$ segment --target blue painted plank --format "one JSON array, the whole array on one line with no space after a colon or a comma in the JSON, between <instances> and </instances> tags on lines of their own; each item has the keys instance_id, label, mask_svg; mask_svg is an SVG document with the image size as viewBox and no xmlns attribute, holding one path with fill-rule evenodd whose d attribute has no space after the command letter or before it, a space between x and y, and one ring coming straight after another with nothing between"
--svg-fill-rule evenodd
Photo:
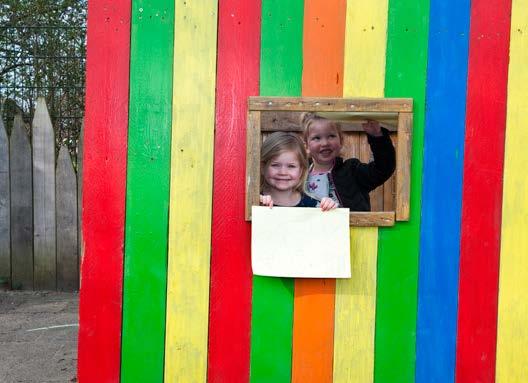
<instances>
[{"instance_id":1,"label":"blue painted plank","mask_svg":"<svg viewBox=\"0 0 528 383\"><path fill-rule=\"evenodd\" d=\"M469 19L470 0L432 0L430 4L430 24L428 52L423 177L418 297L416 360L416 382L454 382L458 292L460 231L465 117Z\"/></svg>"}]
</instances>

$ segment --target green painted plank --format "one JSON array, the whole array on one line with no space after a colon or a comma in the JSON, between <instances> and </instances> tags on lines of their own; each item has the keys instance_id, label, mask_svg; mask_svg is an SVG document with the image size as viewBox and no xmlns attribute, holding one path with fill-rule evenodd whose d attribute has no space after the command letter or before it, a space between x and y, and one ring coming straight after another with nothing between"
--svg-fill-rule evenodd
<instances>
[{"instance_id":1,"label":"green painted plank","mask_svg":"<svg viewBox=\"0 0 528 383\"><path fill-rule=\"evenodd\" d=\"M136 0L132 5L130 88L125 239L122 348L121 382L163 382L167 258L170 157L174 15L174 2L158 0Z\"/></svg>"},{"instance_id":2,"label":"green painted plank","mask_svg":"<svg viewBox=\"0 0 528 383\"><path fill-rule=\"evenodd\" d=\"M250 360L250 379L252 383L260 382L289 383L291 379L294 280L286 278L275 278L254 276L253 281L251 353ZM304 2L300 0L285 2L278 0L262 0L260 93L263 96L300 96L302 81L302 54Z\"/></svg>"},{"instance_id":3,"label":"green painted plank","mask_svg":"<svg viewBox=\"0 0 528 383\"><path fill-rule=\"evenodd\" d=\"M413 382L415 377L415 355L417 300L417 292L422 168L423 154L425 91L429 13L429 0L389 0L385 93L385 97L412 97L414 101L414 115L412 153L411 188L411 213L409 222L398 222L393 228L380 228L379 236L376 335L375 340L375 382Z\"/></svg>"},{"instance_id":4,"label":"green painted plank","mask_svg":"<svg viewBox=\"0 0 528 383\"><path fill-rule=\"evenodd\" d=\"M302 91L303 33L304 0L293 0L286 2L278 0L262 0L261 41L260 86L260 96L300 96Z\"/></svg>"},{"instance_id":5,"label":"green painted plank","mask_svg":"<svg viewBox=\"0 0 528 383\"><path fill-rule=\"evenodd\" d=\"M251 347L250 362L250 382L254 383L261 382L290 382L291 374L292 342L293 312L294 280L287 278L277 278L253 276L253 294Z\"/></svg>"}]
</instances>

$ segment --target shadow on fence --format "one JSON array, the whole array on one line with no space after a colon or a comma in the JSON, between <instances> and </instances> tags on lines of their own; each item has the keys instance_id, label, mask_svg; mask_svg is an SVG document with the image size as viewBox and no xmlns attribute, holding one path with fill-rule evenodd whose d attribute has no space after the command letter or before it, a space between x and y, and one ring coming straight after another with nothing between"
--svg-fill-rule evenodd
<instances>
[{"instance_id":1,"label":"shadow on fence","mask_svg":"<svg viewBox=\"0 0 528 383\"><path fill-rule=\"evenodd\" d=\"M80 170L76 176L68 149L62 145L57 158L55 150L55 135L44 98L38 98L32 124L32 143L20 115L15 117L12 131L9 138L0 118L0 284L14 289L55 290L73 291L79 289L79 230Z\"/></svg>"}]
</instances>

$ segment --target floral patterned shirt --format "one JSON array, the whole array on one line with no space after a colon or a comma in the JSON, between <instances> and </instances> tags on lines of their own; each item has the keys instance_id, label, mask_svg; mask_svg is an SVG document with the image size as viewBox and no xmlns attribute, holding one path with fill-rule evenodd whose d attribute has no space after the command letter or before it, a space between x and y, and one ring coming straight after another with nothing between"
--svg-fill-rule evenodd
<instances>
[{"instance_id":1,"label":"floral patterned shirt","mask_svg":"<svg viewBox=\"0 0 528 383\"><path fill-rule=\"evenodd\" d=\"M335 186L331 180L330 175L330 171L324 172L315 172L311 171L308 176L307 183L307 191L312 195L316 197L320 200L325 197L328 197L335 201L339 208L339 200L336 193Z\"/></svg>"}]
</instances>

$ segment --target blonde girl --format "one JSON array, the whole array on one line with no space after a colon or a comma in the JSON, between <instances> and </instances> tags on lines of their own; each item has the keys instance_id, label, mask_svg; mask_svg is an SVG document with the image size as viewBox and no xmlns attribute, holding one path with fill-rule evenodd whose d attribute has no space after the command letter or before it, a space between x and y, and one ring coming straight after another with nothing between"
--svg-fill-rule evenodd
<instances>
[{"instance_id":1,"label":"blonde girl","mask_svg":"<svg viewBox=\"0 0 528 383\"><path fill-rule=\"evenodd\" d=\"M395 168L395 151L387 130L381 127L378 121L367 120L362 126L368 137L368 142L373 154L374 160L366 165L355 158L344 160L340 155L343 144L343 134L340 124L313 113L304 113L301 117L301 121L306 148L312 162L306 182L306 191L317 198L329 197L341 207L347 207L354 211L370 211L370 203L369 192L381 185L391 176Z\"/></svg>"},{"instance_id":2,"label":"blonde girl","mask_svg":"<svg viewBox=\"0 0 528 383\"><path fill-rule=\"evenodd\" d=\"M309 196L305 191L305 187L308 169L308 161L306 152L302 140L294 134L282 132L276 132L267 137L262 146L261 151L261 191L260 200L261 204L266 206L315 207L320 206L323 211L329 210L338 206L331 198L323 198L319 201Z\"/></svg>"}]
</instances>

